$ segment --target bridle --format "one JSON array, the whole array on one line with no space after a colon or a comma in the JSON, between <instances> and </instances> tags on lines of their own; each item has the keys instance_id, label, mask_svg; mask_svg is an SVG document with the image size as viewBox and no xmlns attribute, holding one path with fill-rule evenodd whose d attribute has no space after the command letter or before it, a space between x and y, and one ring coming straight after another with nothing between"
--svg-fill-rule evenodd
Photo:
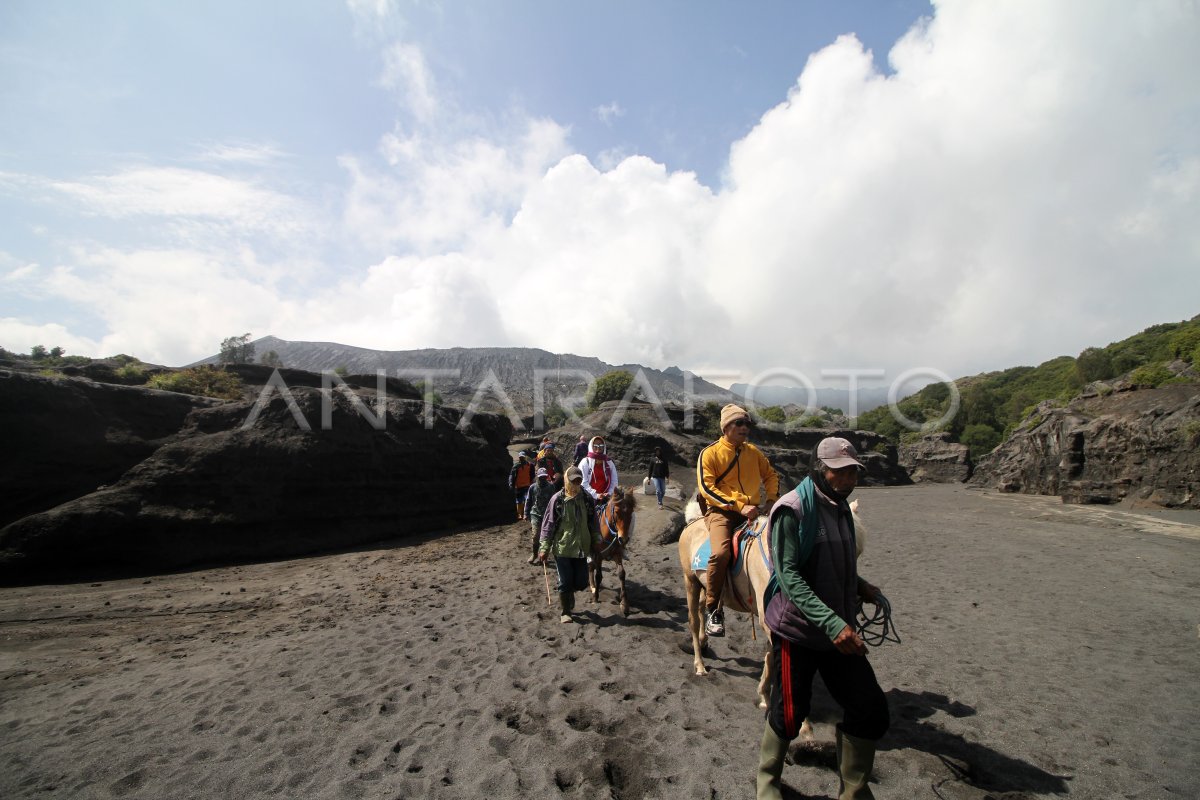
<instances>
[{"instance_id":1,"label":"bridle","mask_svg":"<svg viewBox=\"0 0 1200 800\"><path fill-rule=\"evenodd\" d=\"M601 550L601 556L607 554L611 549L619 544L624 548L624 543L619 537L619 532L616 525L617 517L616 505L617 501L611 497L605 505L599 520L603 532L607 534L606 538L610 539L609 543ZM625 541L632 537L633 517L631 513L629 525L626 531Z\"/></svg>"}]
</instances>

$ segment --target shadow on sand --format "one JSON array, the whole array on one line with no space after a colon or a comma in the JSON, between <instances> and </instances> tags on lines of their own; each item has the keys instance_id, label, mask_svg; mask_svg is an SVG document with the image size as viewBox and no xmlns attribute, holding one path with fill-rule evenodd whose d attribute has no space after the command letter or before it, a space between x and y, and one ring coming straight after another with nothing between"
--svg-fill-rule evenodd
<instances>
[{"instance_id":1,"label":"shadow on sand","mask_svg":"<svg viewBox=\"0 0 1200 800\"><path fill-rule=\"evenodd\" d=\"M948 782L962 783L986 793L1039 794L1067 794L1069 778L1052 774L1026 761L1006 755L984 744L970 741L960 735L943 730L939 724L927 720L941 712L958 719L977 714L974 708L939 694L928 692L911 692L895 688L887 692L892 716L891 728L879 744L879 751L913 750L927 753L940 761L951 775L932 785L935 795L940 796L939 787ZM796 763L836 770L836 754L832 742L802 743L793 749L792 757ZM818 680L814 684L811 719L833 725L841 719L841 711Z\"/></svg>"}]
</instances>

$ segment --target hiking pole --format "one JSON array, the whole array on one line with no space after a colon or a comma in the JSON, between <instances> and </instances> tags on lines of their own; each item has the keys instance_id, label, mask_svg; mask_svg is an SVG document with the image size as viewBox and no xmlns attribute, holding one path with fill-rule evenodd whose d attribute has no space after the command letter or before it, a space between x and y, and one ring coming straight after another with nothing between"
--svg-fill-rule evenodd
<instances>
[{"instance_id":1,"label":"hiking pole","mask_svg":"<svg viewBox=\"0 0 1200 800\"><path fill-rule=\"evenodd\" d=\"M545 561L542 561L543 565L548 606L552 606L550 587L548 573L548 569Z\"/></svg>"}]
</instances>

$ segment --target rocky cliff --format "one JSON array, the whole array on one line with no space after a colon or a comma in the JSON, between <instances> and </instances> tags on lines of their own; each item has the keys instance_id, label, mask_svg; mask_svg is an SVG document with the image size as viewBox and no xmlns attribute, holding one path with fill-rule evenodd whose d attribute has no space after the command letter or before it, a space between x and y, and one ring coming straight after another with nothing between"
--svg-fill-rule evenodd
<instances>
[{"instance_id":1,"label":"rocky cliff","mask_svg":"<svg viewBox=\"0 0 1200 800\"><path fill-rule=\"evenodd\" d=\"M972 463L967 445L951 441L950 433L939 432L923 436L917 441L899 446L899 462L907 471L914 482L961 483L968 480L972 473Z\"/></svg>"},{"instance_id":2,"label":"rocky cliff","mask_svg":"<svg viewBox=\"0 0 1200 800\"><path fill-rule=\"evenodd\" d=\"M1061 408L1045 402L1014 433L1010 438L978 463L970 483L1007 492L1060 495L1066 503L1144 503L1172 507L1200 508L1200 384L1190 383L1082 395Z\"/></svg>"},{"instance_id":3,"label":"rocky cliff","mask_svg":"<svg viewBox=\"0 0 1200 800\"><path fill-rule=\"evenodd\" d=\"M0 370L0 422L4 431L4 456L0 461L0 526L91 492L99 486L117 481L124 473L151 454L182 428L186 419L194 411L219 405L221 401L164 391L128 387L79 379L56 379L16 370Z\"/></svg>"},{"instance_id":4,"label":"rocky cliff","mask_svg":"<svg viewBox=\"0 0 1200 800\"><path fill-rule=\"evenodd\" d=\"M379 411L374 391L334 390L327 401L320 389L288 384L293 407L276 391L250 424L256 400L218 401L138 388L106 386L80 378L50 378L0 371L0 423L10 434L2 478L8 524L0 530L0 577L10 580L38 572L117 570L159 571L207 561L288 556L381 539L509 520L512 508L507 488L509 421L481 413L462 426L460 411L434 406L427 417L421 401L389 395Z\"/></svg>"}]
</instances>

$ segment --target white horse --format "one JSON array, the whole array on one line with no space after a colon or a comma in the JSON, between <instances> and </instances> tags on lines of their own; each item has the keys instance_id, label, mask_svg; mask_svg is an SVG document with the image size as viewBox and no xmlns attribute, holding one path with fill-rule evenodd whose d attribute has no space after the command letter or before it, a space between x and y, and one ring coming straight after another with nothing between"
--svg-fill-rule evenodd
<instances>
[{"instance_id":1,"label":"white horse","mask_svg":"<svg viewBox=\"0 0 1200 800\"><path fill-rule=\"evenodd\" d=\"M759 517L752 526L756 534L747 545L742 568L737 575L727 579L724 597L724 608L752 615L752 624L761 625L767 644L758 690L759 707L764 709L768 706L771 660L770 633L763 617L763 595L772 574L767 536L767 514ZM685 527L679 539L678 548L688 602L688 614L694 657L695 675L707 675L701 655L708 639L704 626L702 590L706 592L706 564L696 563L696 554L708 539L708 531L694 496L685 509ZM857 511L858 499L849 504L854 518L856 538L856 558L863 554L866 532ZM812 739L812 726L806 719L800 731L802 737Z\"/></svg>"}]
</instances>

